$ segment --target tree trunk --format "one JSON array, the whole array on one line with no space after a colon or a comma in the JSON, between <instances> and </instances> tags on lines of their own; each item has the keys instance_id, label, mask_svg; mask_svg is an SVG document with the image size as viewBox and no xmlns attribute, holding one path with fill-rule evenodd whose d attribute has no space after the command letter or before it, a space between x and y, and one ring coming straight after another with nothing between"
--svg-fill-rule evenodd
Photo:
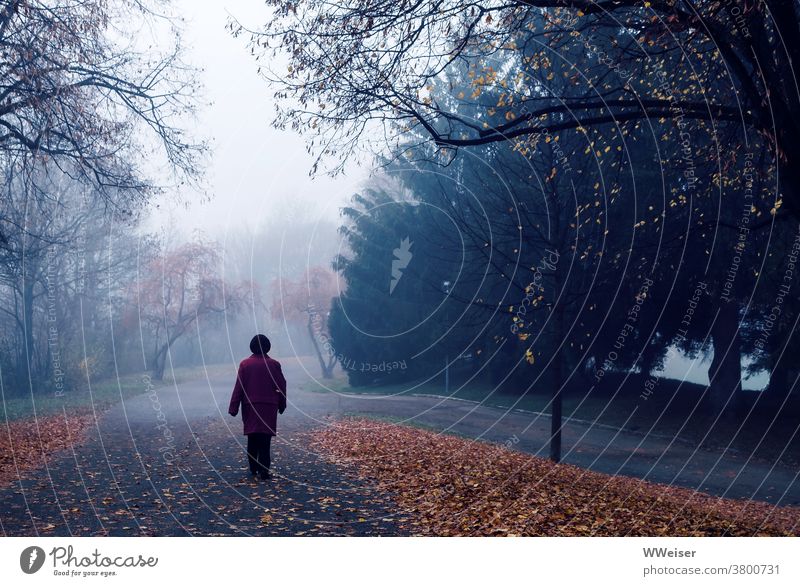
<instances>
[{"instance_id":1,"label":"tree trunk","mask_svg":"<svg viewBox=\"0 0 800 586\"><path fill-rule=\"evenodd\" d=\"M640 365L640 376L644 379L649 378L654 368L658 356L661 349L658 344L651 341L648 341L645 345L641 353L639 367Z\"/></svg>"},{"instance_id":2,"label":"tree trunk","mask_svg":"<svg viewBox=\"0 0 800 586\"><path fill-rule=\"evenodd\" d=\"M550 447L550 459L556 463L560 462L561 454L562 418L562 392L561 385L562 377L561 358L557 357L554 363L554 387L552 401L551 430Z\"/></svg>"},{"instance_id":3,"label":"tree trunk","mask_svg":"<svg viewBox=\"0 0 800 586\"><path fill-rule=\"evenodd\" d=\"M562 393L564 381L563 376L563 361L566 353L563 348L554 350L555 354L553 362L553 374L552 381L553 387L551 419L550 459L557 464L561 460L562 418ZM556 313L554 321L554 347L564 342L563 329L563 308L557 306L554 310Z\"/></svg>"},{"instance_id":4,"label":"tree trunk","mask_svg":"<svg viewBox=\"0 0 800 586\"><path fill-rule=\"evenodd\" d=\"M165 369L165 361L157 357L152 373L152 380L159 381L163 380L163 377Z\"/></svg>"},{"instance_id":5,"label":"tree trunk","mask_svg":"<svg viewBox=\"0 0 800 586\"><path fill-rule=\"evenodd\" d=\"M152 373L152 379L158 381L162 381L165 370L166 358L171 342L166 342L159 350L154 357Z\"/></svg>"},{"instance_id":6,"label":"tree trunk","mask_svg":"<svg viewBox=\"0 0 800 586\"><path fill-rule=\"evenodd\" d=\"M714 355L708 372L709 380L709 398L712 409L715 414L719 414L724 410L730 410L736 406L742 386L741 367L741 349L742 345L739 330L739 311L737 302L723 303L719 306L719 311L711 331Z\"/></svg>"},{"instance_id":7,"label":"tree trunk","mask_svg":"<svg viewBox=\"0 0 800 586\"><path fill-rule=\"evenodd\" d=\"M24 347L22 352L23 360L19 361L17 366L18 372L18 379L20 386L28 387L34 384L35 373L34 370L34 350L33 319L34 315L33 290L34 280L29 277L23 277L24 281L22 294L23 298L23 313L22 320Z\"/></svg>"},{"instance_id":8,"label":"tree trunk","mask_svg":"<svg viewBox=\"0 0 800 586\"><path fill-rule=\"evenodd\" d=\"M320 366L323 379L329 379L333 378L333 372L334 364L333 360L330 364L326 364L326 363L315 334L313 319L313 316L310 312L307 324L307 329Z\"/></svg>"},{"instance_id":9,"label":"tree trunk","mask_svg":"<svg viewBox=\"0 0 800 586\"><path fill-rule=\"evenodd\" d=\"M798 373L798 366L792 352L795 346L792 342L792 332L791 323L796 319L794 315L784 312L776 326L776 330L770 337L768 348L771 364L769 380L765 396L768 402L777 406L782 404L785 399L792 393ZM793 392L797 392L796 387Z\"/></svg>"},{"instance_id":10,"label":"tree trunk","mask_svg":"<svg viewBox=\"0 0 800 586\"><path fill-rule=\"evenodd\" d=\"M762 404L766 404L776 408L783 405L791 393L793 384L797 376L797 372L796 365L791 365L789 357L784 355L778 363L774 365L770 372L768 385L764 392L760 393L759 400Z\"/></svg>"}]
</instances>

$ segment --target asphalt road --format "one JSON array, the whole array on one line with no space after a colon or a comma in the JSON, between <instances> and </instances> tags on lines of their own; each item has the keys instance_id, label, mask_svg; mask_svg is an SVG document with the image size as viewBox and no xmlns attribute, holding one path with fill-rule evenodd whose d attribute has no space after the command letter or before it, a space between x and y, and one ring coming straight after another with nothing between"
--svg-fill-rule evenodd
<instances>
[{"instance_id":1,"label":"asphalt road","mask_svg":"<svg viewBox=\"0 0 800 586\"><path fill-rule=\"evenodd\" d=\"M684 441L658 435L638 433L584 421L568 420L562 429L563 462L604 473L635 477L658 483L689 488L713 495L739 499L749 499L784 505L800 505L800 470L732 450L700 449ZM394 419L472 438L501 443L511 448L543 457L548 456L551 421L549 415L483 406L469 401L422 396L399 396L379 398L373 396L324 394L315 393L313 412L324 410L331 413L362 414L379 417L390 416Z\"/></svg>"}]
</instances>

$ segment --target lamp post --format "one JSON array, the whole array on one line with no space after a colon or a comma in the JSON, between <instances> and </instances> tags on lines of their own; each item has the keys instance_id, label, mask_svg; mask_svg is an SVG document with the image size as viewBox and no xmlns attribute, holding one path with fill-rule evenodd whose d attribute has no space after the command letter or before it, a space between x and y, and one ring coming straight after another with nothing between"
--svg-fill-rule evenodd
<instances>
[{"instance_id":1,"label":"lamp post","mask_svg":"<svg viewBox=\"0 0 800 586\"><path fill-rule=\"evenodd\" d=\"M447 350L447 341L445 340L446 347L445 364L445 394L449 394L450 381L449 372L449 356ZM446 280L442 284L444 291L449 298L451 282ZM448 312L447 308L445 310L446 328L449 323L449 320L447 320Z\"/></svg>"}]
</instances>

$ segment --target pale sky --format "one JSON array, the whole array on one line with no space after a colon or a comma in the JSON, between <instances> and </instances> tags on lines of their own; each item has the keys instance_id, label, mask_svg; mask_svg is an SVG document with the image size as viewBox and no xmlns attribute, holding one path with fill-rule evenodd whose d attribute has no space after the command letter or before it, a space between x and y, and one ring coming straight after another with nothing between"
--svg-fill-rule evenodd
<instances>
[{"instance_id":1,"label":"pale sky","mask_svg":"<svg viewBox=\"0 0 800 586\"><path fill-rule=\"evenodd\" d=\"M200 77L205 88L202 103L212 103L198 112L198 131L211 141L212 152L205 182L212 201L195 203L196 195L182 194L189 207L173 204L174 194L169 194L160 203L160 212L153 215L149 224L154 227L200 228L210 236L220 237L244 220L256 228L276 214L293 210L310 215L315 219L337 219L339 207L348 200L368 174L366 169L351 165L345 176L334 179L321 174L312 180L308 175L313 159L306 151L303 138L292 132L281 132L269 127L274 110L272 91L266 81L257 75L257 66L244 37L234 39L225 27L230 14L251 28L265 22L267 10L261 0L177 0L175 6L186 18L184 40L187 60L203 69Z\"/></svg>"}]
</instances>

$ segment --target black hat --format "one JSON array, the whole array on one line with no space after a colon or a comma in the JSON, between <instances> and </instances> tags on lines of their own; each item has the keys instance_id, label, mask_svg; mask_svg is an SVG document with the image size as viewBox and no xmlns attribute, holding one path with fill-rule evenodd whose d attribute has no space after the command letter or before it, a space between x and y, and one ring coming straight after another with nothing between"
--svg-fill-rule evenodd
<instances>
[{"instance_id":1,"label":"black hat","mask_svg":"<svg viewBox=\"0 0 800 586\"><path fill-rule=\"evenodd\" d=\"M253 337L250 343L250 349L253 354L258 354L265 355L270 351L271 347L271 342L264 334L258 334Z\"/></svg>"}]
</instances>

